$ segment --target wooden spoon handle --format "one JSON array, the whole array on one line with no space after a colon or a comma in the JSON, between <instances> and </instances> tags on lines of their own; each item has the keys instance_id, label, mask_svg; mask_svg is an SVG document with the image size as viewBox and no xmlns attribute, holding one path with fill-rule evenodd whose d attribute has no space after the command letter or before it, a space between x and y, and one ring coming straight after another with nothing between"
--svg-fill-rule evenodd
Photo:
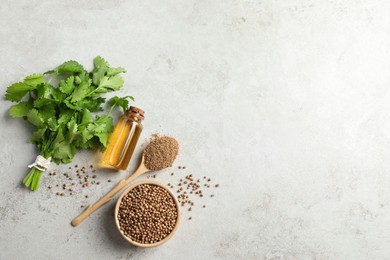
<instances>
[{"instance_id":1,"label":"wooden spoon handle","mask_svg":"<svg viewBox=\"0 0 390 260\"><path fill-rule=\"evenodd\" d=\"M121 190L131 182L142 174L148 171L150 171L144 167L142 163L141 164L137 170L129 177L127 179L123 179L108 193L94 204L88 206L80 215L73 219L71 223L74 227L78 225L90 215L102 206L109 201Z\"/></svg>"}]
</instances>

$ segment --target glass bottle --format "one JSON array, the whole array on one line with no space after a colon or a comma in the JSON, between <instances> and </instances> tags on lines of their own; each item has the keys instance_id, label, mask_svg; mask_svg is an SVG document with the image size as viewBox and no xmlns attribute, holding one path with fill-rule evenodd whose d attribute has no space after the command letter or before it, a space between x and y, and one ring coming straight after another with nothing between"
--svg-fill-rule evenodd
<instances>
[{"instance_id":1,"label":"glass bottle","mask_svg":"<svg viewBox=\"0 0 390 260\"><path fill-rule=\"evenodd\" d=\"M115 127L114 131L110 137L108 145L103 157L102 165L106 167L124 171L126 170L132 156L138 140L142 131L143 127L141 122L144 118L144 111L136 107L131 106L129 110L121 117Z\"/></svg>"}]
</instances>

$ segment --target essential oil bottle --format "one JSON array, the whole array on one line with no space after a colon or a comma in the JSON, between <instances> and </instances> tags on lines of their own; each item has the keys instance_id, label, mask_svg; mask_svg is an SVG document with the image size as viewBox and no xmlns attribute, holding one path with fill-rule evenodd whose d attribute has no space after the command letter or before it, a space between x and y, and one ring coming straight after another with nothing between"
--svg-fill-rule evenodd
<instances>
[{"instance_id":1,"label":"essential oil bottle","mask_svg":"<svg viewBox=\"0 0 390 260\"><path fill-rule=\"evenodd\" d=\"M103 157L102 164L103 167L113 168L113 169L125 171L127 168L141 133L143 128L141 122L144 118L144 111L136 107L131 106L129 110L121 117L116 125L114 130L109 140L108 145Z\"/></svg>"}]
</instances>

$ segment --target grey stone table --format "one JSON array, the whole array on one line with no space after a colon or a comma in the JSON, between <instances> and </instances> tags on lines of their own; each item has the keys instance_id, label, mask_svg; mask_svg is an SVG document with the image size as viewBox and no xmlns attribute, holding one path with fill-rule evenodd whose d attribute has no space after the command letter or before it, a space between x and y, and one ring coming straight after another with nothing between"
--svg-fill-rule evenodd
<instances>
[{"instance_id":1,"label":"grey stone table","mask_svg":"<svg viewBox=\"0 0 390 260\"><path fill-rule=\"evenodd\" d=\"M178 175L191 173L200 177L207 176L222 186L213 190L215 197L204 196L190 214L184 210L180 228L172 240L160 247L151 249L134 248L119 236L113 217L114 200L76 228L70 225L71 219L81 212L80 204L94 201L135 168L142 148L138 147L127 173L97 172L103 183L88 190L88 200L82 194L60 197L46 187L59 182L55 177L43 176L40 191L32 192L21 186L21 181L27 172L27 165L34 161L37 151L28 141L32 129L22 121L9 118L7 114L11 103L1 98L0 159L1 172L0 193L0 259L312 259L389 259L390 255L390 56L390 3L386 1L330 1L291 0L287 1L129 1L121 0L51 1L3 0L0 5L1 97L8 85L32 73L45 71L69 59L76 59L90 69L95 55L102 55L113 65L127 68L126 84L119 94L136 96L135 104L147 111L141 143L155 132L172 134L180 140L181 154L173 169L158 173L156 179L164 183L177 181ZM87 165L96 161L96 155L91 152L80 152L72 164ZM68 165L51 166L59 172L67 171ZM187 170L178 171L178 165L186 165Z\"/></svg>"}]
</instances>

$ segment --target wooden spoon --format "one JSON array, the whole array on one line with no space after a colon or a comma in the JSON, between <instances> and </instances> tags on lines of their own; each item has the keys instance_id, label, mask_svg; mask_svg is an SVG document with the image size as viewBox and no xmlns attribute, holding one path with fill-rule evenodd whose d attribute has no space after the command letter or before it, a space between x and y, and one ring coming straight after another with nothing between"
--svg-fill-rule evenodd
<instances>
[{"instance_id":1,"label":"wooden spoon","mask_svg":"<svg viewBox=\"0 0 390 260\"><path fill-rule=\"evenodd\" d=\"M144 155L142 155L142 160L139 166L135 172L129 177L120 181L113 189L98 201L94 204L88 206L80 215L73 219L71 223L74 227L78 225L84 220L91 214L113 198L116 194L136 178L145 173L150 171L152 170L147 169L147 168L144 163Z\"/></svg>"}]
</instances>

